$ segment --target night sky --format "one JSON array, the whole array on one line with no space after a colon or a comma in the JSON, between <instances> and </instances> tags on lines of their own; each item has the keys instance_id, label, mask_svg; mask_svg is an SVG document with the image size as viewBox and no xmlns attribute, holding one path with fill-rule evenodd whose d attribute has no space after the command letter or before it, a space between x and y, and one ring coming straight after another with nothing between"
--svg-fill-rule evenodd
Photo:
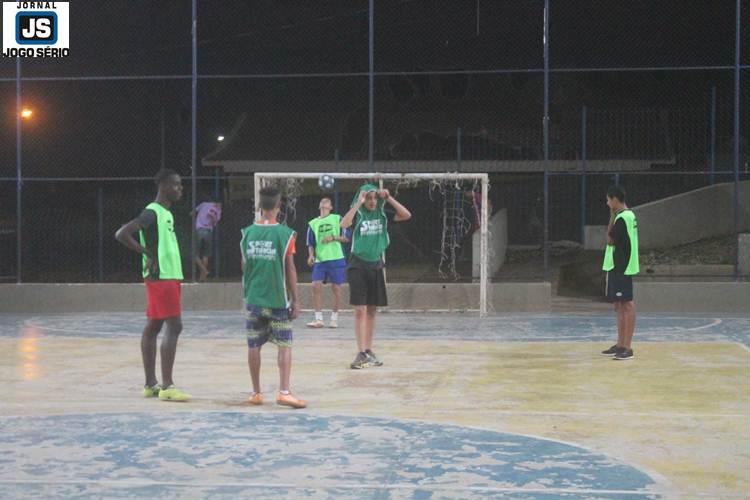
<instances>
[{"instance_id":1,"label":"night sky","mask_svg":"<svg viewBox=\"0 0 750 500\"><path fill-rule=\"evenodd\" d=\"M717 168L731 165L734 108L735 0L568 1L550 0L550 159L577 160L581 155L583 106L588 110L587 157L595 160L674 158L668 169L703 170L707 165L712 92L716 94ZM368 0L199 1L197 143L199 158L251 160L307 160L368 159ZM418 169L422 160L455 160L459 151L464 160L538 160L542 159L543 73L543 0L375 0L374 159L406 161ZM191 4L188 0L71 1L70 57L63 60L23 60L23 103L34 110L33 119L23 122L22 168L25 177L96 177L151 176L162 164L189 176L191 160ZM116 227L135 216L154 194L151 182L37 182L26 180L23 185L24 279L62 282L98 280L97 261L106 281L138 280L136 258L110 238ZM0 178L0 227L13 227L16 222L15 62L4 58L0 65ZM541 200L541 175L508 175L493 185L494 206L510 208L510 243L536 243ZM551 239L576 239L580 231L576 186L559 177L551 186ZM228 208L221 248L227 276L237 275L236 238L250 211L248 199ZM639 203L700 186L703 178L682 175L637 180ZM741 135L750 127L750 65L743 70ZM174 207L179 231L189 233L189 202ZM221 189L221 184L211 179L198 181L199 197ZM598 223L600 201L589 195L589 222ZM750 31L742 38L742 64L750 64ZM1 254L15 255L14 238L4 239ZM609 180L601 176L589 181L590 190L601 190ZM750 26L750 4L744 0L742 27ZM13 275L13 259L2 262L0 275ZM215 169L199 165L198 175L213 176ZM97 241L103 242L104 261L99 260ZM215 138L221 134L229 138L220 145Z\"/></svg>"},{"instance_id":2,"label":"night sky","mask_svg":"<svg viewBox=\"0 0 750 500\"><path fill-rule=\"evenodd\" d=\"M199 2L199 157L216 149L216 135L225 134L243 115L248 123L237 154L256 159L329 159L337 149L353 158L366 156L368 40L367 0L338 0L322 2L257 0L250 1ZM191 14L189 1L71 1L71 56L63 60L23 60L24 77L168 76L173 78L94 81L23 81L24 102L35 109L35 119L24 124L24 170L27 175L147 175L160 164L163 149L167 165L185 171L190 161L191 87ZM427 113L440 118L414 118L415 135L437 120L434 135L449 138L447 130L460 127L469 134L482 130L541 129L543 1L535 0L379 0L375 1L376 149L381 156L401 140L389 129L393 120L407 123L397 134L409 133L409 117ZM707 109L712 86L718 89L721 135L731 133L733 70L622 72L567 72L562 69L696 66L731 67L734 62L735 1L610 1L550 2L551 118L560 129L577 129L582 105L598 108ZM0 135L0 176L15 175L15 82L0 81L3 117ZM527 73L459 76L398 76L396 72L531 70ZM14 60L0 60L0 78L15 78ZM211 79L217 75L278 75L274 78ZM743 39L744 63L750 62L750 32ZM742 18L748 20L749 4Z\"/></svg>"}]
</instances>

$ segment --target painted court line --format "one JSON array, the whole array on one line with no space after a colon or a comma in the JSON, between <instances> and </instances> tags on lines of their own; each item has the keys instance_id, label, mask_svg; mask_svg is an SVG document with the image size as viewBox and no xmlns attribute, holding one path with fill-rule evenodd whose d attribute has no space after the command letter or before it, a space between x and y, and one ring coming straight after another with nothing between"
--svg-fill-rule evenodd
<instances>
[{"instance_id":1,"label":"painted court line","mask_svg":"<svg viewBox=\"0 0 750 500\"><path fill-rule=\"evenodd\" d=\"M624 412L618 410L617 415L622 416L652 417L659 418L727 418L750 419L750 414L714 414L692 413L683 412L679 413L651 412ZM580 412L542 411L502 410L492 409L492 414L517 415L552 416L570 416L593 417L600 417L609 413L605 411L599 412ZM429 414L443 414L462 413L466 411L476 409L471 407L462 408L429 408ZM580 443L575 445L580 447Z\"/></svg>"},{"instance_id":2,"label":"painted court line","mask_svg":"<svg viewBox=\"0 0 750 500\"><path fill-rule=\"evenodd\" d=\"M618 411L616 415L621 416L664 418L715 418L738 419L750 419L750 414L723 414L648 412L628 412ZM608 414L606 411L598 412L585 412L505 410L492 409L493 414L512 415L552 416L597 417ZM106 411L87 410L79 406L85 401L52 401L52 407L58 407L62 404L70 403L76 406L74 414L88 416L119 414L161 414L161 411L139 411L133 412L112 410ZM14 413L0 414L0 418L49 417L71 416L70 411L61 410L31 416L25 413ZM363 415L352 415L338 411L336 406L330 407L318 407L313 414L327 417L336 416L348 416L354 418L363 418ZM429 408L429 414L446 414L463 413L476 409L471 407L464 408ZM193 397L192 401L199 403L210 403L215 402L216 398ZM432 423L439 425L456 425L449 423L420 418L415 422ZM190 413L216 413L216 409L196 408ZM461 427L499 432L495 429L467 425ZM28 408L27 403L8 403L20 409ZM236 399L238 405L245 405L245 396ZM256 415L256 412L250 412L253 408L247 404L248 415ZM110 401L122 401L121 397L112 397ZM578 443L559 442L581 447ZM98 402L91 406L101 406ZM514 431L513 435L522 435ZM380 415L374 418L385 418ZM540 438L540 436L532 436L528 437ZM239 410L235 413L245 413ZM401 419L411 421L411 418ZM545 437L541 439L553 440ZM234 402L235 398L229 401Z\"/></svg>"},{"instance_id":3,"label":"painted court line","mask_svg":"<svg viewBox=\"0 0 750 500\"><path fill-rule=\"evenodd\" d=\"M711 414L683 412L679 413L657 412L628 412L618 411L616 415L627 416L673 418L722 418L737 419L750 418L750 414ZM492 409L493 414L516 415L600 417L607 412L581 412L518 410L504 410ZM132 414L160 414L160 411L137 411L133 412L113 410L103 411L76 409L74 414L86 416ZM353 418L369 418L365 416L338 412L336 406L331 407L319 407L310 415L333 416L345 416ZM0 414L0 418L50 417L71 416L70 410L69 411L51 412L32 416L24 413L14 414ZM429 414L435 414L464 412L472 407L464 408L429 408ZM422 423L433 423L437 425L455 425L455 424L421 418L414 421ZM190 413L216 413L217 409L196 408ZM192 401L203 403L215 402L217 398L208 398L194 397ZM498 432L502 432L496 429L468 425L460 427ZM26 408L26 403L12 403L17 407ZM53 408L66 401L54 401ZM246 401L244 396L237 400L244 405ZM580 444L557 441L563 443L580 447ZM121 397L113 397L111 401L122 401ZM253 412L247 412L248 415L258 415L263 413ZM247 413L241 410L236 410L229 413ZM76 405L86 401L71 401ZM253 410L252 406L246 405L248 411ZM415 419L409 418L397 419L410 421ZM379 415L372 418L385 418ZM522 435L514 431L513 435ZM540 437L529 435L529 437L541 438ZM544 437L545 440L555 440Z\"/></svg>"},{"instance_id":4,"label":"painted court line","mask_svg":"<svg viewBox=\"0 0 750 500\"><path fill-rule=\"evenodd\" d=\"M127 332L116 334L104 334L100 331L96 332L87 331L79 329L71 329L59 328L52 326L47 326L37 325L30 322L26 322L21 328L32 328L40 330L52 331L66 333L74 334L78 334L84 336L89 336L99 334L103 336L111 335L114 336L120 335L121 336L128 336L135 335L135 333Z\"/></svg>"},{"instance_id":5,"label":"painted court line","mask_svg":"<svg viewBox=\"0 0 750 500\"><path fill-rule=\"evenodd\" d=\"M118 336L116 335L129 336L134 333L130 331L122 332L102 333L102 330L93 331L81 329L76 329L62 328L52 325L40 325L34 321L40 319L37 317L23 321L22 327L39 329L40 330L53 331L65 333L84 335L100 335L104 336L109 335ZM677 327L667 330L658 328L635 333L651 335L656 334L676 334L703 330L712 328L721 324L724 320L715 318L710 323L696 327L686 328ZM560 340L561 336L535 336L532 338L541 340L552 339ZM599 333L587 332L583 335L598 336L608 335L611 332L605 331ZM666 318L669 319L693 319L691 318Z\"/></svg>"},{"instance_id":6,"label":"painted court line","mask_svg":"<svg viewBox=\"0 0 750 500\"><path fill-rule=\"evenodd\" d=\"M436 485L384 484L373 485L363 484L311 484L240 482L203 482L197 481L183 482L161 481L125 480L38 480L0 479L0 484L31 485L90 485L114 487L132 487L165 486L184 488L216 488L227 487L281 489L325 489L364 490L426 490L446 492L482 492L507 493L588 494L635 495L639 496L650 495L661 495L659 491L639 490L581 489L573 488L533 488L511 487L453 486Z\"/></svg>"},{"instance_id":7,"label":"painted court line","mask_svg":"<svg viewBox=\"0 0 750 500\"><path fill-rule=\"evenodd\" d=\"M690 328L679 328L675 330L675 334L676 333L691 331L697 331L714 327L719 325L722 323L722 319L714 318L712 322L706 325ZM660 331L657 328L656 332Z\"/></svg>"}]
</instances>

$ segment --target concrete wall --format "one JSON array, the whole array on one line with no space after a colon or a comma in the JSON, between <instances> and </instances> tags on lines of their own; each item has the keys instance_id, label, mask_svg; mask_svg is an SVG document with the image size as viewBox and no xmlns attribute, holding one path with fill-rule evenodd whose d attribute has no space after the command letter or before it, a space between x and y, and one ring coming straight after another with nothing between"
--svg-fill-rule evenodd
<instances>
[{"instance_id":1,"label":"concrete wall","mask_svg":"<svg viewBox=\"0 0 750 500\"><path fill-rule=\"evenodd\" d=\"M145 307L145 293L143 285L138 283L118 284L0 284L0 313L46 313L124 311L143 311ZM389 308L411 310L456 310L477 309L479 304L479 283L423 284L393 283L388 285ZM509 311L550 311L551 290L549 283L490 283L488 291L488 310L500 312ZM183 306L185 310L232 310L241 308L241 292L239 283L183 284ZM299 284L300 300L304 310L312 307L311 284ZM348 286L344 285L342 292L342 309L350 309L348 302ZM324 308L330 308L330 291L324 290Z\"/></svg>"},{"instance_id":2,"label":"concrete wall","mask_svg":"<svg viewBox=\"0 0 750 500\"><path fill-rule=\"evenodd\" d=\"M722 183L688 192L632 208L638 219L639 244L643 248L667 247L684 244L706 238L729 235L734 232L733 206L734 198L734 185L730 183ZM740 218L742 231L750 231L750 181L742 181L740 185Z\"/></svg>"},{"instance_id":3,"label":"concrete wall","mask_svg":"<svg viewBox=\"0 0 750 500\"><path fill-rule=\"evenodd\" d=\"M750 233L741 233L738 238L738 250L739 272L740 276L750 276ZM750 309L750 305L749 303L748 309Z\"/></svg>"},{"instance_id":4,"label":"concrete wall","mask_svg":"<svg viewBox=\"0 0 750 500\"><path fill-rule=\"evenodd\" d=\"M523 283L508 282L506 283L490 283L488 289L488 313L537 312L550 312L551 308L552 294L551 284L549 282Z\"/></svg>"},{"instance_id":5,"label":"concrete wall","mask_svg":"<svg viewBox=\"0 0 750 500\"><path fill-rule=\"evenodd\" d=\"M634 282L634 293L637 310L641 312L700 313L725 313L746 314L750 313L750 282L653 282L649 280Z\"/></svg>"},{"instance_id":6,"label":"concrete wall","mask_svg":"<svg viewBox=\"0 0 750 500\"><path fill-rule=\"evenodd\" d=\"M584 250L604 250L606 239L606 232L607 226L599 225L586 225L584 228Z\"/></svg>"},{"instance_id":7,"label":"concrete wall","mask_svg":"<svg viewBox=\"0 0 750 500\"><path fill-rule=\"evenodd\" d=\"M728 278L734 276L734 265L714 264L680 265L670 265L666 264L652 265L647 265L641 264L640 276L652 278L683 277L689 276L694 277L723 277Z\"/></svg>"},{"instance_id":8,"label":"concrete wall","mask_svg":"<svg viewBox=\"0 0 750 500\"><path fill-rule=\"evenodd\" d=\"M508 226L507 209L502 209L494 214L489 220L488 249L488 264L489 276L492 276L503 266L506 256L508 241ZM481 251L481 231L475 231L472 237L472 275L475 279L480 277Z\"/></svg>"},{"instance_id":9,"label":"concrete wall","mask_svg":"<svg viewBox=\"0 0 750 500\"><path fill-rule=\"evenodd\" d=\"M139 312L144 310L145 298L143 284L0 284L0 313L30 314L121 311ZM699 312L747 314L750 310L750 282L660 282L649 280L635 280L635 297L638 310L642 312L673 312L684 313ZM478 308L479 284L396 284L388 284L390 310L458 310ZM488 310L492 313L549 312L551 307L551 287L549 283L491 283L488 290L489 299ZM206 283L183 285L183 304L185 310L237 310L241 307L239 283ZM311 288L309 284L300 284L300 296L304 309L309 308L311 303ZM343 308L348 310L348 290L345 286ZM324 296L326 309L331 296L327 292Z\"/></svg>"}]
</instances>

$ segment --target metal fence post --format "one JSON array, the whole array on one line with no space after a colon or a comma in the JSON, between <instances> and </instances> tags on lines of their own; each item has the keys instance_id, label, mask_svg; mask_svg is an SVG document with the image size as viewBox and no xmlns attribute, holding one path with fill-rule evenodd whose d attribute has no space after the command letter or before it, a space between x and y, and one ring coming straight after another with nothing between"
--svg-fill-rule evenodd
<instances>
[{"instance_id":1,"label":"metal fence post","mask_svg":"<svg viewBox=\"0 0 750 500\"><path fill-rule=\"evenodd\" d=\"M103 219L104 207L104 195L103 188L99 187L97 191L97 222L98 244L97 252L98 268L98 282L104 282L104 223Z\"/></svg>"},{"instance_id":2,"label":"metal fence post","mask_svg":"<svg viewBox=\"0 0 750 500\"><path fill-rule=\"evenodd\" d=\"M587 106L582 106L582 140L581 149L582 165L581 188L581 244L585 244L586 209L586 197L587 179L586 175L587 165Z\"/></svg>"},{"instance_id":3,"label":"metal fence post","mask_svg":"<svg viewBox=\"0 0 750 500\"><path fill-rule=\"evenodd\" d=\"M368 167L370 171L374 171L374 79L374 0L369 0L368 17L368 56L369 61L368 72Z\"/></svg>"},{"instance_id":4,"label":"metal fence post","mask_svg":"<svg viewBox=\"0 0 750 500\"><path fill-rule=\"evenodd\" d=\"M220 277L221 252L219 247L221 239L220 236L220 227L217 223L212 231L213 235L214 255L214 275L216 278ZM217 166L215 170L214 181L214 201L223 201L219 174L220 170ZM222 205L222 210L225 208L223 203Z\"/></svg>"},{"instance_id":5,"label":"metal fence post","mask_svg":"<svg viewBox=\"0 0 750 500\"><path fill-rule=\"evenodd\" d=\"M195 262L196 256L195 242L195 221L196 217L195 210L197 199L197 181L196 177L197 173L197 90L198 83L197 72L197 10L198 0L192 0L192 49L191 112L192 117L191 128L191 162L192 166L191 173L191 211L193 214L191 221L190 259L191 279L194 283L196 280L196 267Z\"/></svg>"},{"instance_id":6,"label":"metal fence post","mask_svg":"<svg viewBox=\"0 0 750 500\"><path fill-rule=\"evenodd\" d=\"M334 183L334 212L339 214L339 196L338 183ZM335 149L334 152L335 167L335 171L338 172L339 168L340 154L339 149Z\"/></svg>"},{"instance_id":7,"label":"metal fence post","mask_svg":"<svg viewBox=\"0 0 750 500\"><path fill-rule=\"evenodd\" d=\"M710 130L710 175L709 179L712 186L715 181L715 176L716 144L716 109L717 93L716 86L713 85L711 95Z\"/></svg>"},{"instance_id":8,"label":"metal fence post","mask_svg":"<svg viewBox=\"0 0 750 500\"><path fill-rule=\"evenodd\" d=\"M23 227L22 220L22 185L23 181L22 172L22 123L21 119L22 107L21 68L21 57L16 58L16 174L17 178L16 185L16 266L16 280L19 285L22 281L22 231Z\"/></svg>"},{"instance_id":9,"label":"metal fence post","mask_svg":"<svg viewBox=\"0 0 750 500\"><path fill-rule=\"evenodd\" d=\"M733 152L734 174L734 190L733 211L735 235L735 250L734 277L735 281L739 280L739 235L740 229L739 210L739 206L740 138L740 102L741 68L740 64L741 58L741 0L736 0L736 21L735 46L734 111L734 131Z\"/></svg>"},{"instance_id":10,"label":"metal fence post","mask_svg":"<svg viewBox=\"0 0 750 500\"><path fill-rule=\"evenodd\" d=\"M457 127L457 144L456 142L457 149L457 171L461 172L462 152L462 132L461 127Z\"/></svg>"},{"instance_id":11,"label":"metal fence post","mask_svg":"<svg viewBox=\"0 0 750 500\"><path fill-rule=\"evenodd\" d=\"M543 247L544 277L545 281L550 279L549 258L549 192L548 188L549 178L549 126L550 122L549 113L549 0L545 0L544 11L543 55L544 57L544 105L543 128L544 179L543 183L544 195L544 213Z\"/></svg>"}]
</instances>

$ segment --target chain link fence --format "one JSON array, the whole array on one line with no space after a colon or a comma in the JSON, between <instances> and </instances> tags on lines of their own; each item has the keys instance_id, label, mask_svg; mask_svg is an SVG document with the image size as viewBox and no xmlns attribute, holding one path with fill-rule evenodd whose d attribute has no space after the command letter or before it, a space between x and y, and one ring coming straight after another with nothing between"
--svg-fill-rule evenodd
<instances>
[{"instance_id":1,"label":"chain link fence","mask_svg":"<svg viewBox=\"0 0 750 500\"><path fill-rule=\"evenodd\" d=\"M736 28L750 25L750 7L738 14L735 2L692 4L673 2L614 4L610 2L564 3L540 0L338 0L315 5L299 0L284 2L195 1L197 34L193 44L191 4L115 0L97 5L71 6L71 56L63 60L31 60L0 64L0 95L3 119L0 136L0 280L8 282L118 282L139 280L138 258L113 240L115 229L137 215L156 193L151 177L160 167L178 170L185 182L184 199L173 208L186 269L192 269L192 205L213 198L224 202L224 215L213 237L213 280L239 280L239 230L252 219L252 173L261 171L380 172L490 172L492 211L507 213L507 254L495 280L553 280L561 291L596 293L603 227L609 216L603 198L610 183L622 183L643 224L661 227L669 217L687 218L699 231L663 226L684 238L645 238L643 279L745 279L750 273L742 264L737 234L750 231L748 138L750 134L750 30L741 32L737 62ZM396 276L415 281L440 281L433 244L442 227L438 211L426 192L406 193L418 222L399 228L389 260ZM315 216L319 195L314 188L301 199L295 229L304 234L304 221ZM410 273L410 266L429 262L429 271ZM24 106L34 111L30 119L15 120ZM704 213L713 213L723 223L702 222ZM345 212L347 194L342 186L339 213ZM473 279L462 262L460 279ZM299 251L298 268L304 269L304 251Z\"/></svg>"}]
</instances>

